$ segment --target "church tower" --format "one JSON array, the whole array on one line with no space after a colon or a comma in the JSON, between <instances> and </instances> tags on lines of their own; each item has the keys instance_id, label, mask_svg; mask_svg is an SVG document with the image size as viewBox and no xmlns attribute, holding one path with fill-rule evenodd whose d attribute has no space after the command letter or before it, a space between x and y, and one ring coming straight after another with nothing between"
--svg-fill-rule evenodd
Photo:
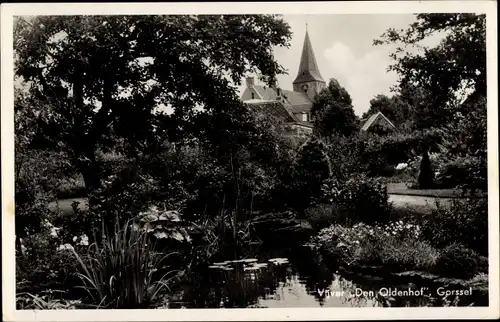
<instances>
[{"instance_id":1,"label":"church tower","mask_svg":"<svg viewBox=\"0 0 500 322\"><path fill-rule=\"evenodd\" d=\"M306 31L300 63L297 76L293 83L293 91L298 92L302 92L306 93L308 97L312 100L316 94L326 87L326 84L321 75L318 67L311 43L308 32L306 26Z\"/></svg>"}]
</instances>

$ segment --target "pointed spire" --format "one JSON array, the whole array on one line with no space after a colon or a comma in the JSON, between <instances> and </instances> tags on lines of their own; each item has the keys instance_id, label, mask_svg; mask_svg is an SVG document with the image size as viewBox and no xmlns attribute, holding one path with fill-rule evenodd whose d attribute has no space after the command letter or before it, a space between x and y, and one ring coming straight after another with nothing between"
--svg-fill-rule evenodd
<instances>
[{"instance_id":1,"label":"pointed spire","mask_svg":"<svg viewBox=\"0 0 500 322\"><path fill-rule=\"evenodd\" d=\"M324 82L319 70L314 53L309 36L306 22L306 30L301 59L297 76L293 83L298 83L314 81L319 81Z\"/></svg>"}]
</instances>

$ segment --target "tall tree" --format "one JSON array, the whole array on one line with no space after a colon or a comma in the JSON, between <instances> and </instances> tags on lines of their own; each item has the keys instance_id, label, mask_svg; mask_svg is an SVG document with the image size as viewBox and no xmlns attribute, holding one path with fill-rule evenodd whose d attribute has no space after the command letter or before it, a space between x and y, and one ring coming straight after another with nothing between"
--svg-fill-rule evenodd
<instances>
[{"instance_id":1,"label":"tall tree","mask_svg":"<svg viewBox=\"0 0 500 322\"><path fill-rule=\"evenodd\" d=\"M290 35L289 27L280 17L272 15L204 16L189 15L153 16L41 16L17 21L15 27L14 47L16 60L15 73L29 83L29 101L24 105L24 109L32 109L42 136L51 144L51 148L66 152L83 175L87 189L93 191L101 186L101 168L96 156L97 150L120 149L131 155L142 154L166 137L175 143L193 135L201 135L213 142L231 142L231 129L236 128L239 115L245 120L245 112L231 83L238 84L247 71L260 70L265 82L284 70L273 59L271 47L276 46L288 46ZM153 112L157 107L168 106L174 110L171 115ZM201 105L204 111L196 112Z\"/></svg>"},{"instance_id":2,"label":"tall tree","mask_svg":"<svg viewBox=\"0 0 500 322\"><path fill-rule=\"evenodd\" d=\"M394 43L402 45L391 55L395 62L388 69L398 72L400 79L400 86L417 86L427 93L428 103L422 106L420 118L425 119L424 114L430 111L435 126L445 124L451 115L451 109L457 105L457 93L461 93L465 96L472 95L486 95L486 28L485 15L465 13L456 14L448 13L416 14L416 21L405 30L388 29L380 38L374 41L374 45L390 44ZM432 47L422 45L422 41L437 34L442 34L443 38L437 46ZM414 47L422 50L415 52L407 51L408 47Z\"/></svg>"},{"instance_id":3,"label":"tall tree","mask_svg":"<svg viewBox=\"0 0 500 322\"><path fill-rule=\"evenodd\" d=\"M331 79L327 88L324 89L315 96L312 111L312 116L316 134L322 137L327 137L335 133L348 136L357 130L357 119L353 109L351 97L345 89L341 86L337 80Z\"/></svg>"}]
</instances>

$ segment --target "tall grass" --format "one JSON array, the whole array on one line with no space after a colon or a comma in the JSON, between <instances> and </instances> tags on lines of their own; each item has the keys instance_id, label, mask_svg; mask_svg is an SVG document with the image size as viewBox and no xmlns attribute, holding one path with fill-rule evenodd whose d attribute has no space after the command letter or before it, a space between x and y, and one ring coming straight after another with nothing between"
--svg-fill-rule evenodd
<instances>
[{"instance_id":1,"label":"tall grass","mask_svg":"<svg viewBox=\"0 0 500 322\"><path fill-rule=\"evenodd\" d=\"M78 276L82 281L84 289L88 292L94 303L99 308L145 308L158 301L159 296L164 289L169 290L169 282L177 276L178 271L171 270L162 275L157 272L166 268L165 260L175 252L162 256L154 252L154 246L151 242L148 234L139 229L134 229L128 221L122 228L116 223L114 230L110 235L103 227L103 236L102 241L91 244L85 256L81 256L75 250L73 253L79 264L79 271Z\"/></svg>"}]
</instances>

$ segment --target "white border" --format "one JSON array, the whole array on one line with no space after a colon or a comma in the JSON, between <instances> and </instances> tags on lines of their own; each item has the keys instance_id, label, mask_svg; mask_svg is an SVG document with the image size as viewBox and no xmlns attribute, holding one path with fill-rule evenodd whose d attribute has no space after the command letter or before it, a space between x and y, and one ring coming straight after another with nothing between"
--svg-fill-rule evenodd
<instances>
[{"instance_id":1,"label":"white border","mask_svg":"<svg viewBox=\"0 0 500 322\"><path fill-rule=\"evenodd\" d=\"M191 320L195 321L222 320L303 320L360 319L382 318L390 319L431 318L496 318L500 317L499 304L499 242L498 165L497 34L497 18L496 1L394 1L387 2L378 1L354 2L230 3L106 3L50 4L46 3L26 4L1 4L1 94L2 99L1 103L2 213L2 264L3 320L8 321L158 321L167 320L174 321ZM69 311L15 311L15 289L14 220L14 169L13 120L13 15L64 15L87 14L173 14L270 13L293 14L350 14L415 13L417 12L479 12L487 14L488 151L489 225L489 265L490 307L484 308L328 308L254 309L198 309L176 310L111 310L91 311L87 310Z\"/></svg>"}]
</instances>

